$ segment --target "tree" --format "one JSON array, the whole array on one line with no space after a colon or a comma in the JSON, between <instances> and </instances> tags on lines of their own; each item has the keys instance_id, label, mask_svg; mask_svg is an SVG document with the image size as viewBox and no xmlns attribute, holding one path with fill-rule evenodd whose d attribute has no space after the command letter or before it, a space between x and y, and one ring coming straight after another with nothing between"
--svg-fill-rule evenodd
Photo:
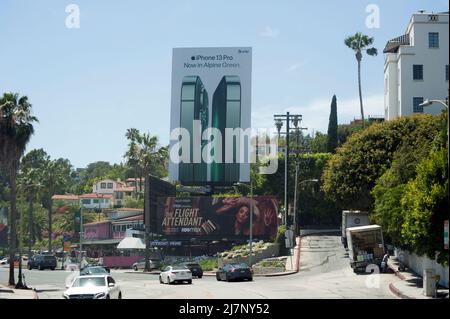
<instances>
[{"instance_id":1,"label":"tree","mask_svg":"<svg viewBox=\"0 0 450 319\"><path fill-rule=\"evenodd\" d=\"M328 139L327 135L320 132L317 132L310 142L310 149L312 153L326 153L327 151L327 145Z\"/></svg>"},{"instance_id":2,"label":"tree","mask_svg":"<svg viewBox=\"0 0 450 319\"><path fill-rule=\"evenodd\" d=\"M33 240L35 237L33 223L33 204L37 197L39 191L42 187L41 180L41 174L49 157L43 149L35 149L26 154L22 159L20 166L19 181L19 189L28 204L28 230L29 234L28 239L28 251L30 257Z\"/></svg>"},{"instance_id":3,"label":"tree","mask_svg":"<svg viewBox=\"0 0 450 319\"><path fill-rule=\"evenodd\" d=\"M433 141L440 130L442 116L437 116L421 114L403 117L391 121L374 124L363 131L355 133L340 147L327 164L322 177L322 187L328 198L339 204L339 206L349 209L372 210L373 206L373 199L371 195L371 191L377 180L391 165L396 151L404 145L410 145L416 152Z\"/></svg>"},{"instance_id":4,"label":"tree","mask_svg":"<svg viewBox=\"0 0 450 319\"><path fill-rule=\"evenodd\" d=\"M448 266L448 250L444 250L443 224L448 217L449 198L448 193L449 183L447 149L442 147L439 151L432 151L429 158L422 161L417 167L417 174L415 179L408 182L401 203L404 219L402 230L402 235L404 242L410 246L419 255L425 254L430 258L434 260L438 252L437 258L438 262Z\"/></svg>"},{"instance_id":5,"label":"tree","mask_svg":"<svg viewBox=\"0 0 450 319\"><path fill-rule=\"evenodd\" d=\"M31 115L32 107L28 100L27 96L23 96L19 97L19 94L6 92L0 100L0 167L6 171L9 178L10 192L10 212L11 216L10 247L10 260L14 260L17 240L16 235L16 221L17 213L16 208L17 186L16 182L20 159L24 152L26 147L34 132L33 124L38 121L37 118ZM14 263L11 261L9 272L9 285L15 285L14 274ZM23 281L20 275L18 285Z\"/></svg>"},{"instance_id":6,"label":"tree","mask_svg":"<svg viewBox=\"0 0 450 319\"><path fill-rule=\"evenodd\" d=\"M374 38L363 34L358 32L352 36L348 36L344 41L345 45L354 51L358 66L358 84L359 92L360 108L363 126L364 129L365 125L365 122L363 105L361 83L361 68L362 52L365 51L368 55L373 56L377 55L377 49L373 47L367 48L374 43Z\"/></svg>"},{"instance_id":7,"label":"tree","mask_svg":"<svg viewBox=\"0 0 450 319\"><path fill-rule=\"evenodd\" d=\"M327 152L332 153L334 153L338 145L338 134L337 130L338 126L337 121L337 106L336 95L333 95L331 106L327 136Z\"/></svg>"},{"instance_id":8,"label":"tree","mask_svg":"<svg viewBox=\"0 0 450 319\"><path fill-rule=\"evenodd\" d=\"M71 175L71 167L67 160L61 159L56 160L51 160L47 161L43 169L41 178L42 178L41 182L42 184L41 199L42 205L47 209L48 213L48 249L50 253L52 250L52 219L53 203L52 196L56 194L61 194L65 192L65 190L69 188Z\"/></svg>"}]
</instances>

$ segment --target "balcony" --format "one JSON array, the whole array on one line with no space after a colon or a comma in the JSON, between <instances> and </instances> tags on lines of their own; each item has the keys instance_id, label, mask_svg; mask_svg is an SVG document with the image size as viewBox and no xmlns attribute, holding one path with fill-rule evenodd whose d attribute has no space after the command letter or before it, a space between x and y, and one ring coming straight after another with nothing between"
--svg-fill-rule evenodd
<instances>
[{"instance_id":1,"label":"balcony","mask_svg":"<svg viewBox=\"0 0 450 319\"><path fill-rule=\"evenodd\" d=\"M401 45L405 45L409 46L410 44L410 38L409 34L405 34L401 36L390 40L387 43L383 51L383 53L397 53L399 48Z\"/></svg>"}]
</instances>

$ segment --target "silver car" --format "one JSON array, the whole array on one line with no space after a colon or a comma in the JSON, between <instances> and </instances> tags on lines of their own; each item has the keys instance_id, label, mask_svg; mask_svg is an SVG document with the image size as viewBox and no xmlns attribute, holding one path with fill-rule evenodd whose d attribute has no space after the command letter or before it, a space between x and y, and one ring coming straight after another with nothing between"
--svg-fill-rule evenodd
<instances>
[{"instance_id":1,"label":"silver car","mask_svg":"<svg viewBox=\"0 0 450 319\"><path fill-rule=\"evenodd\" d=\"M145 259L142 259L132 265L132 268L136 271L145 269ZM149 259L150 267L150 269L157 269L161 267L161 263L160 260L156 259Z\"/></svg>"}]
</instances>

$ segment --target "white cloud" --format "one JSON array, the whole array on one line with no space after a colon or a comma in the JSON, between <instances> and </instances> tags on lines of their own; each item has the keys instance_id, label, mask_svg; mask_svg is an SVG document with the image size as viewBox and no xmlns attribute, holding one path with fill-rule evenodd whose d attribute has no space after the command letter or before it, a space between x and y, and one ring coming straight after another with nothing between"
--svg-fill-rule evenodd
<instances>
[{"instance_id":1,"label":"white cloud","mask_svg":"<svg viewBox=\"0 0 450 319\"><path fill-rule=\"evenodd\" d=\"M252 127L257 128L270 128L274 127L273 114L284 114L289 111L292 114L302 114L302 120L301 126L309 128L304 133L321 132L326 133L328 126L330 107L332 96L317 99L304 106L293 105L288 107L270 106L256 107L252 113ZM349 123L356 118L361 118L360 110L359 98L355 97L350 99L340 100L337 95L337 102L338 124ZM372 116L384 116L384 98L383 94L364 97L363 104L365 117Z\"/></svg>"},{"instance_id":2,"label":"white cloud","mask_svg":"<svg viewBox=\"0 0 450 319\"><path fill-rule=\"evenodd\" d=\"M287 68L287 72L293 72L299 69L305 65L306 65L306 61L302 61L302 62L292 64Z\"/></svg>"},{"instance_id":3,"label":"white cloud","mask_svg":"<svg viewBox=\"0 0 450 319\"><path fill-rule=\"evenodd\" d=\"M260 33L260 36L265 37L275 38L279 36L280 32L278 29L275 29L269 26L266 26L263 32Z\"/></svg>"}]
</instances>

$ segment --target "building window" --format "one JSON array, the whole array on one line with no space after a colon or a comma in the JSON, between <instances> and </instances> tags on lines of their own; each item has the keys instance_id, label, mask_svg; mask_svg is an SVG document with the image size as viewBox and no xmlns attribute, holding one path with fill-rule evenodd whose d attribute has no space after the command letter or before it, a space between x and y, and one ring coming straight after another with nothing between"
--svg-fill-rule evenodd
<instances>
[{"instance_id":1,"label":"building window","mask_svg":"<svg viewBox=\"0 0 450 319\"><path fill-rule=\"evenodd\" d=\"M94 204L98 204L99 202L99 200L98 199L94 199L93 202Z\"/></svg>"},{"instance_id":2,"label":"building window","mask_svg":"<svg viewBox=\"0 0 450 319\"><path fill-rule=\"evenodd\" d=\"M449 81L449 65L446 65L445 70L445 80L448 81Z\"/></svg>"},{"instance_id":3,"label":"building window","mask_svg":"<svg viewBox=\"0 0 450 319\"><path fill-rule=\"evenodd\" d=\"M429 42L429 48L439 48L439 33L435 32L430 32L429 34L428 32Z\"/></svg>"},{"instance_id":4,"label":"building window","mask_svg":"<svg viewBox=\"0 0 450 319\"><path fill-rule=\"evenodd\" d=\"M413 80L423 80L423 65L413 65Z\"/></svg>"},{"instance_id":5,"label":"building window","mask_svg":"<svg viewBox=\"0 0 450 319\"><path fill-rule=\"evenodd\" d=\"M420 106L421 102L422 104L424 100L423 97L413 97L413 112L416 113L423 113L423 106Z\"/></svg>"},{"instance_id":6,"label":"building window","mask_svg":"<svg viewBox=\"0 0 450 319\"><path fill-rule=\"evenodd\" d=\"M108 183L107 186L108 189L113 189L113 183Z\"/></svg>"},{"instance_id":7,"label":"building window","mask_svg":"<svg viewBox=\"0 0 450 319\"><path fill-rule=\"evenodd\" d=\"M82 199L81 202L81 204L86 205L90 205L91 204L91 200L89 199Z\"/></svg>"},{"instance_id":8,"label":"building window","mask_svg":"<svg viewBox=\"0 0 450 319\"><path fill-rule=\"evenodd\" d=\"M101 183L100 186L101 189L106 189L106 183Z\"/></svg>"}]
</instances>

